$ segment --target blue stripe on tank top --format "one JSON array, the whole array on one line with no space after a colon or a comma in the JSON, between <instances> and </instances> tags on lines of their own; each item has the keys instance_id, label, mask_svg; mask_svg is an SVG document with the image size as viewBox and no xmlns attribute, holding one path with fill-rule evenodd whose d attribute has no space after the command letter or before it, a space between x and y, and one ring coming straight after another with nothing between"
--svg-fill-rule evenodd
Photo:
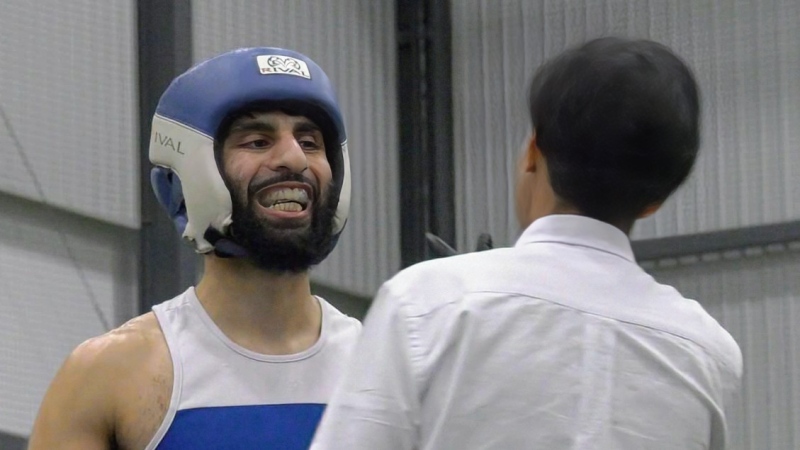
<instances>
[{"instance_id":1,"label":"blue stripe on tank top","mask_svg":"<svg viewBox=\"0 0 800 450\"><path fill-rule=\"evenodd\" d=\"M158 450L184 449L261 449L306 450L310 445L315 431L325 408L325 404L279 404L271 405L208 407L179 410L166 434L157 447Z\"/></svg>"}]
</instances>

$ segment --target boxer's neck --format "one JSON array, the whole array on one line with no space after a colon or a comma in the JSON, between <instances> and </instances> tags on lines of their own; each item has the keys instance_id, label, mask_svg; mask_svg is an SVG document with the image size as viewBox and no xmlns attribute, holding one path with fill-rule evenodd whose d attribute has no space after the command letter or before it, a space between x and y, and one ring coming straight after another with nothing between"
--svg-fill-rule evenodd
<instances>
[{"instance_id":1,"label":"boxer's neck","mask_svg":"<svg viewBox=\"0 0 800 450\"><path fill-rule=\"evenodd\" d=\"M204 274L196 289L198 299L215 324L234 342L256 352L268 354L291 354L304 350L314 344L319 336L321 324L321 309L318 301L310 294L309 272L292 273L288 272L278 273L261 270L245 259L235 258L224 258L208 255L205 259Z\"/></svg>"}]
</instances>

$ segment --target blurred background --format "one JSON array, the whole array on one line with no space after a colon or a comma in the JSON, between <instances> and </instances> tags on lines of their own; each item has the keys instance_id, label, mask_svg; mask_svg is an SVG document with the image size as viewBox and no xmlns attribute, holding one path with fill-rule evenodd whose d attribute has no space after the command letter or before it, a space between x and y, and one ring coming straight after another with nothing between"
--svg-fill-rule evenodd
<instances>
[{"instance_id":1,"label":"blurred background","mask_svg":"<svg viewBox=\"0 0 800 450\"><path fill-rule=\"evenodd\" d=\"M423 233L431 230L462 251L471 251L480 232L491 232L496 246L512 246L519 232L512 207L514 165L529 128L525 102L527 83L538 64L568 47L601 35L646 37L669 45L692 65L701 85L704 107L702 152L691 180L654 216L637 224L632 235L638 262L660 280L696 299L732 333L744 352L744 390L730 418L731 449L800 449L800 218L800 7L799 0L71 0L3 0L0 4L0 268L0 449L23 449L46 387L67 354L82 341L113 328L193 285L202 269L200 259L181 241L150 193L147 154L150 120L160 94L173 77L205 58L241 46L280 46L306 53L327 71L337 90L347 122L353 181L352 215L336 250L313 273L314 291L351 314L362 318L380 283L405 266L431 257Z\"/></svg>"}]
</instances>

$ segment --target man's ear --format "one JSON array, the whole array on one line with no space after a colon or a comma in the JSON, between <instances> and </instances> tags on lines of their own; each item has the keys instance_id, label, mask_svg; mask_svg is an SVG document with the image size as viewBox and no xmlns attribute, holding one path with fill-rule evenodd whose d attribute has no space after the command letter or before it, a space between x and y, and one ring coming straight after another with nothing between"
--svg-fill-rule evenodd
<instances>
[{"instance_id":1,"label":"man's ear","mask_svg":"<svg viewBox=\"0 0 800 450\"><path fill-rule=\"evenodd\" d=\"M538 146L536 142L536 136L534 131L531 137L528 144L526 151L525 162L525 172L529 172L532 173L536 172L537 166L539 161L542 157L541 151Z\"/></svg>"},{"instance_id":2,"label":"man's ear","mask_svg":"<svg viewBox=\"0 0 800 450\"><path fill-rule=\"evenodd\" d=\"M637 218L638 219L642 219L650 216L656 212L662 206L663 202L658 202L648 206L641 212Z\"/></svg>"}]
</instances>

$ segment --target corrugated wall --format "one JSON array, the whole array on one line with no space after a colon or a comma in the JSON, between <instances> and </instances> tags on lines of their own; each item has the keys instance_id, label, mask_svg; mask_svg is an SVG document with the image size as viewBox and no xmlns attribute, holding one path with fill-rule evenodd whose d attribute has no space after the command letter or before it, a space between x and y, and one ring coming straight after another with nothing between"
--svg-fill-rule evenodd
<instances>
[{"instance_id":1,"label":"corrugated wall","mask_svg":"<svg viewBox=\"0 0 800 450\"><path fill-rule=\"evenodd\" d=\"M192 2L195 62L233 48L248 46L273 46L290 48L310 56L327 72L336 89L346 120L351 165L353 198L349 221L336 249L312 274L314 281L339 289L363 295L373 294L380 283L394 273L400 266L399 233L398 148L396 102L396 49L394 0L299 0L287 1L208 0Z\"/></svg>"},{"instance_id":2,"label":"corrugated wall","mask_svg":"<svg viewBox=\"0 0 800 450\"><path fill-rule=\"evenodd\" d=\"M43 395L58 368L72 349L88 338L104 333L109 326L116 326L133 315L136 296L136 233L87 219L0 194L0 339L0 431L18 435L28 435Z\"/></svg>"},{"instance_id":3,"label":"corrugated wall","mask_svg":"<svg viewBox=\"0 0 800 450\"><path fill-rule=\"evenodd\" d=\"M776 246L764 251L730 252L723 255L707 255L704 261L689 262L665 261L648 269L659 281L675 286L687 297L697 299L733 336L741 347L744 359L744 388L730 419L730 429L734 450L794 450L800 447L800 345L800 242L788 246Z\"/></svg>"},{"instance_id":4,"label":"corrugated wall","mask_svg":"<svg viewBox=\"0 0 800 450\"><path fill-rule=\"evenodd\" d=\"M800 160L796 156L800 143L800 70L800 29L795 23L800 14L800 2L793 0L724 0L711 2L688 0L605 0L583 1L541 0L463 0L453 2L453 53L458 243L463 248L471 248L478 233L490 230L501 244L512 244L519 232L510 202L517 154L529 131L525 100L529 78L541 62L566 48L590 38L610 34L645 37L670 45L692 65L701 85L704 102L704 126L702 150L694 176L653 218L638 223L633 238L663 237L800 219L800 182L794 174L800 170Z\"/></svg>"},{"instance_id":5,"label":"corrugated wall","mask_svg":"<svg viewBox=\"0 0 800 450\"><path fill-rule=\"evenodd\" d=\"M130 228L139 228L138 141L135 14L133 1L98 2L87 0L64 2L57 0L3 0L0 4L0 27L3 31L0 47L0 190Z\"/></svg>"},{"instance_id":6,"label":"corrugated wall","mask_svg":"<svg viewBox=\"0 0 800 450\"><path fill-rule=\"evenodd\" d=\"M138 125L137 120L135 2L127 0L106 1L6 0L0 2L0 133L0 433L27 436L45 389L68 353L82 341L131 316L136 299L137 249L135 238L139 226Z\"/></svg>"}]
</instances>

